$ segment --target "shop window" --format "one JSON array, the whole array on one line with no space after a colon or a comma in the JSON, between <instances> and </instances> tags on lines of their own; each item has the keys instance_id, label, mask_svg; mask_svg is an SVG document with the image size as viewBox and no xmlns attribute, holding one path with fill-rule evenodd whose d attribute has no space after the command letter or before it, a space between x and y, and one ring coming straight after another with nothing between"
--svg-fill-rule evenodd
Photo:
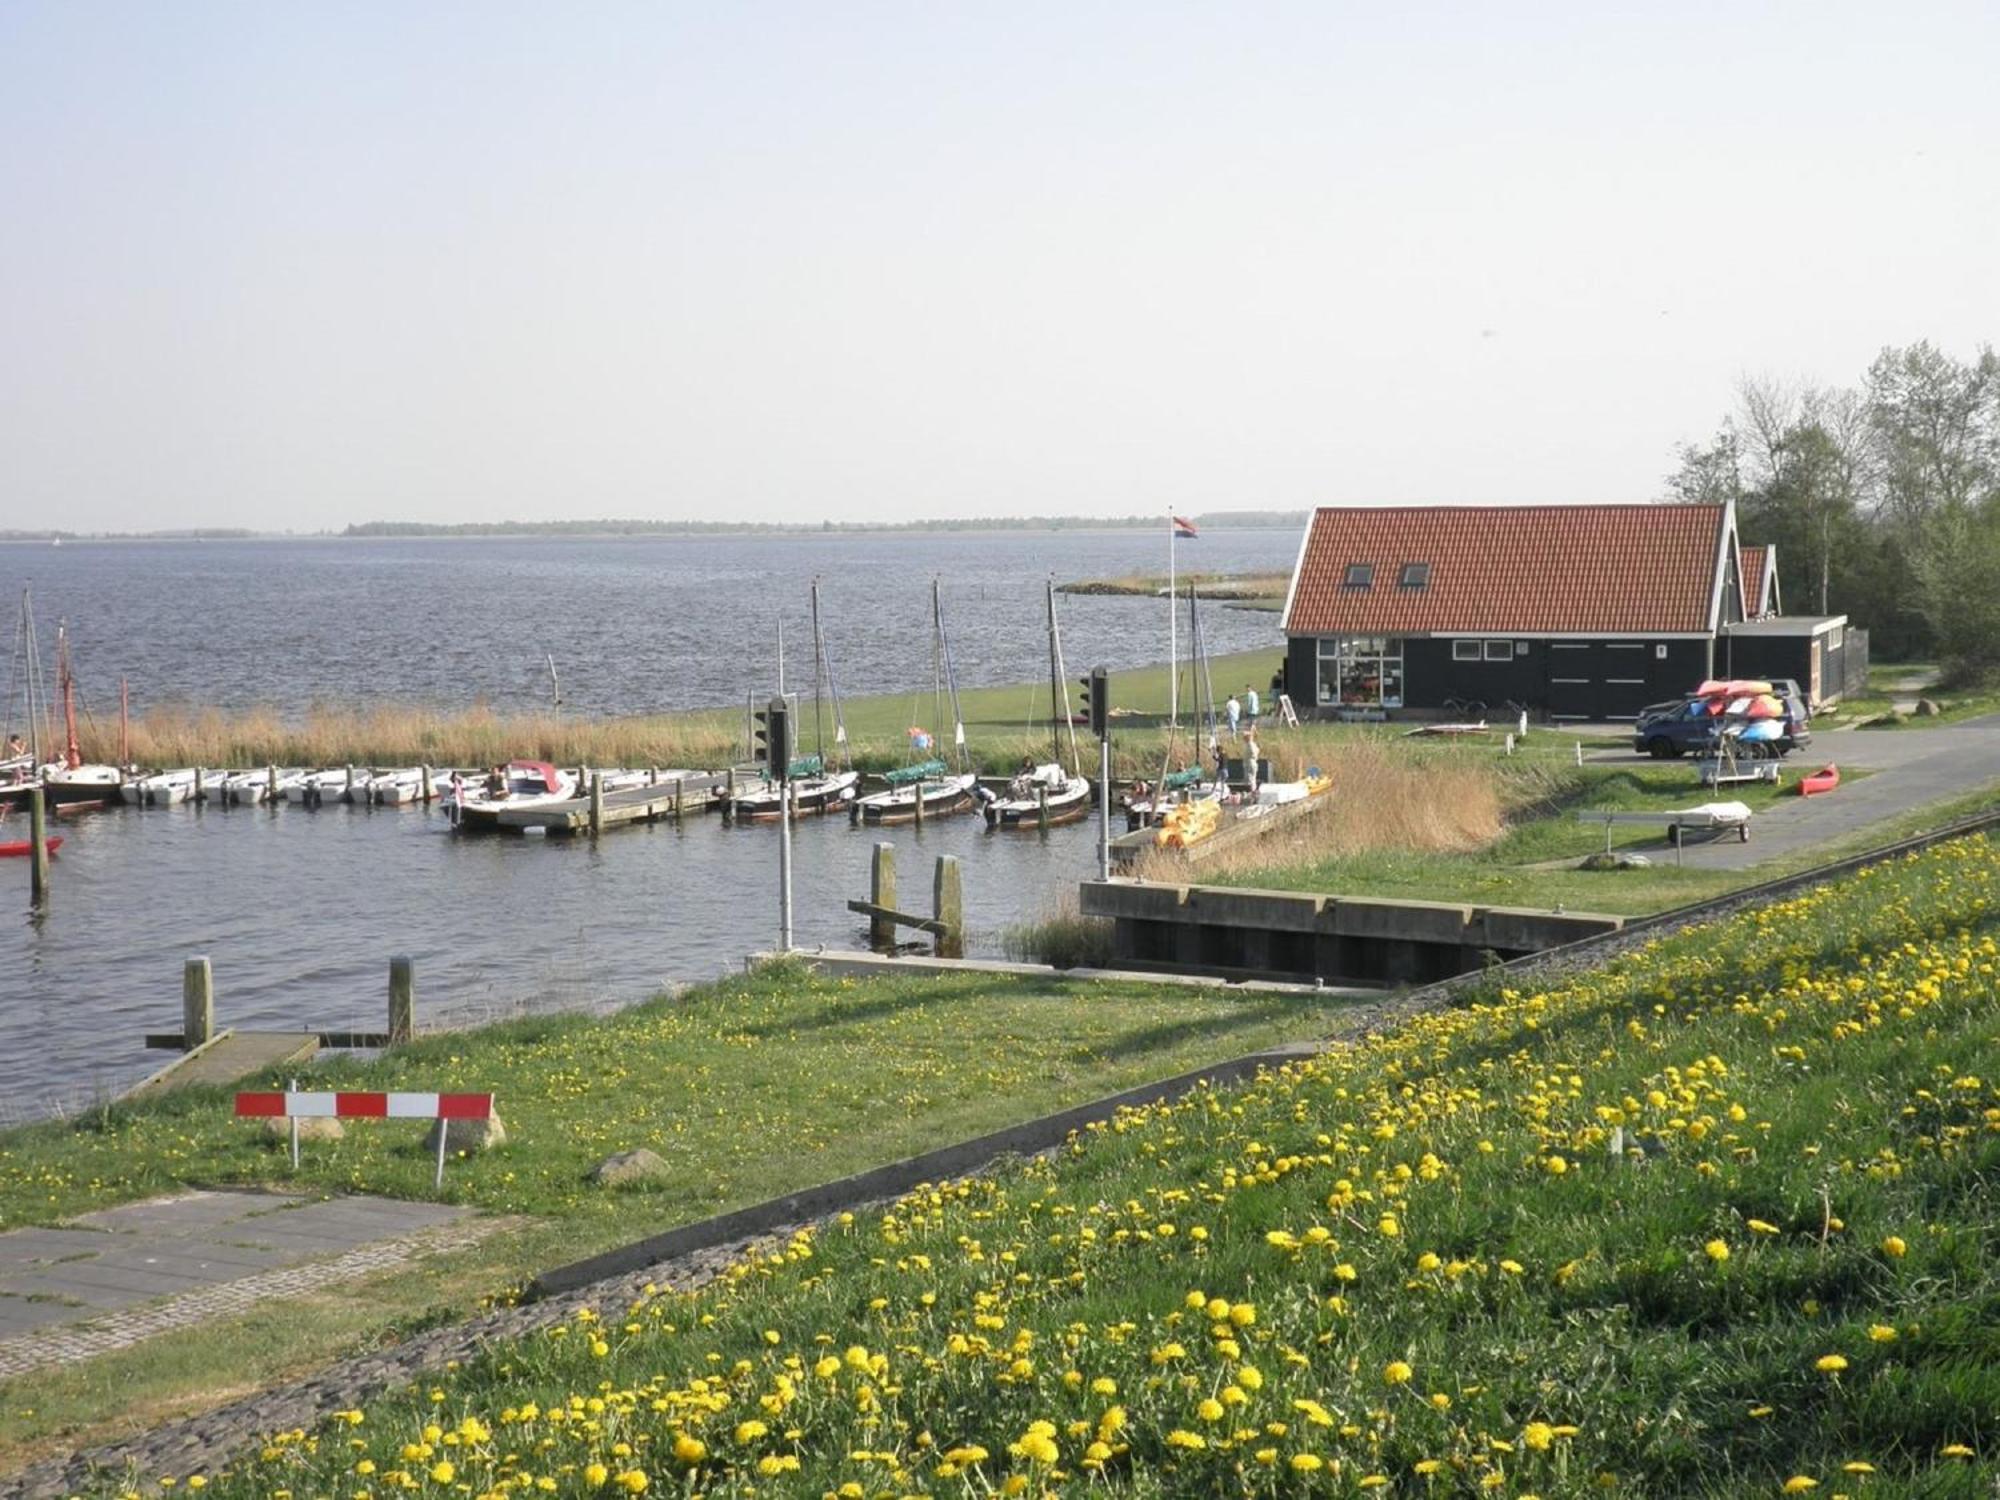
<instances>
[{"instance_id":1,"label":"shop window","mask_svg":"<svg viewBox=\"0 0 2000 1500\"><path fill-rule=\"evenodd\" d=\"M1474 639L1455 639L1452 643L1452 655L1454 661L1477 661L1481 659L1482 653L1481 641Z\"/></svg>"}]
</instances>

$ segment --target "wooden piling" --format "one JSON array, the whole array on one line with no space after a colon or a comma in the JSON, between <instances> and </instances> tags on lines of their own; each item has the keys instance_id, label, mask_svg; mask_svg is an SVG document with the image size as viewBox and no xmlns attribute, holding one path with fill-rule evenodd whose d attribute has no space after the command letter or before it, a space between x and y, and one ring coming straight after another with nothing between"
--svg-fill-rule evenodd
<instances>
[{"instance_id":1,"label":"wooden piling","mask_svg":"<svg viewBox=\"0 0 2000 1500\"><path fill-rule=\"evenodd\" d=\"M1038 820L1039 831L1046 832L1050 825L1048 803L1048 787L1045 782L1037 784Z\"/></svg>"},{"instance_id":2,"label":"wooden piling","mask_svg":"<svg viewBox=\"0 0 2000 1500\"><path fill-rule=\"evenodd\" d=\"M343 799L350 804L354 802L355 782L355 769L352 763L347 763L344 767L345 775Z\"/></svg>"},{"instance_id":3,"label":"wooden piling","mask_svg":"<svg viewBox=\"0 0 2000 1500\"><path fill-rule=\"evenodd\" d=\"M914 796L914 817L915 825L918 829L922 828L924 817L922 787L922 780L918 779L913 788Z\"/></svg>"},{"instance_id":4,"label":"wooden piling","mask_svg":"<svg viewBox=\"0 0 2000 1500\"><path fill-rule=\"evenodd\" d=\"M604 796L601 772L590 777L589 808L589 830L592 837L596 838L602 832L604 817Z\"/></svg>"},{"instance_id":5,"label":"wooden piling","mask_svg":"<svg viewBox=\"0 0 2000 1500\"><path fill-rule=\"evenodd\" d=\"M214 1004L212 967L208 956L189 957L185 962L183 990L183 1050L192 1050L209 1042L214 1032Z\"/></svg>"},{"instance_id":6,"label":"wooden piling","mask_svg":"<svg viewBox=\"0 0 2000 1500\"><path fill-rule=\"evenodd\" d=\"M956 856L938 856L934 874L934 917L941 929L933 935L934 956L948 958L962 958L964 953L963 907L960 863Z\"/></svg>"},{"instance_id":7,"label":"wooden piling","mask_svg":"<svg viewBox=\"0 0 2000 1500\"><path fill-rule=\"evenodd\" d=\"M393 956L390 961L388 992L388 1037L391 1043L408 1042L414 1035L415 1000L413 960L407 956Z\"/></svg>"},{"instance_id":8,"label":"wooden piling","mask_svg":"<svg viewBox=\"0 0 2000 1500\"><path fill-rule=\"evenodd\" d=\"M726 771L723 813L725 820L733 820L736 798L736 772L733 766Z\"/></svg>"},{"instance_id":9,"label":"wooden piling","mask_svg":"<svg viewBox=\"0 0 2000 1500\"><path fill-rule=\"evenodd\" d=\"M433 798L433 788L432 771L428 764L421 766L421 791L422 799L427 805Z\"/></svg>"},{"instance_id":10,"label":"wooden piling","mask_svg":"<svg viewBox=\"0 0 2000 1500\"><path fill-rule=\"evenodd\" d=\"M204 769L198 766L194 768L191 800L196 804L202 803L206 798L204 782Z\"/></svg>"},{"instance_id":11,"label":"wooden piling","mask_svg":"<svg viewBox=\"0 0 2000 1500\"><path fill-rule=\"evenodd\" d=\"M269 765L267 769L267 801L275 805L278 800L278 775L275 765Z\"/></svg>"},{"instance_id":12,"label":"wooden piling","mask_svg":"<svg viewBox=\"0 0 2000 1500\"><path fill-rule=\"evenodd\" d=\"M878 908L895 909L897 889L894 844L878 843L874 846L871 863L871 902ZM870 916L870 942L872 947L883 950L893 948L896 938L896 925L893 920L878 914Z\"/></svg>"},{"instance_id":13,"label":"wooden piling","mask_svg":"<svg viewBox=\"0 0 2000 1500\"><path fill-rule=\"evenodd\" d=\"M29 791L31 903L38 907L45 904L48 896L49 872L47 841L47 818L44 788L38 784Z\"/></svg>"}]
</instances>

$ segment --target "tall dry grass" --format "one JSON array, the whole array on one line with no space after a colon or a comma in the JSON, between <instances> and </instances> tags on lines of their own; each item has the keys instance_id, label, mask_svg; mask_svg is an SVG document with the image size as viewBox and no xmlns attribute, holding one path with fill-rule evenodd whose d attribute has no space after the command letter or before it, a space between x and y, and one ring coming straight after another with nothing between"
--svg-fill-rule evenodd
<instances>
[{"instance_id":1,"label":"tall dry grass","mask_svg":"<svg viewBox=\"0 0 2000 1500\"><path fill-rule=\"evenodd\" d=\"M1177 883L1301 868L1332 858L1377 851L1468 853L1488 846L1503 833L1508 798L1500 769L1490 762L1448 752L1436 753L1385 740L1311 741L1300 739L1279 753L1310 759L1332 778L1333 787L1313 812L1280 825L1272 834L1189 862L1167 851L1148 851L1132 869L1139 878ZM1301 767L1295 762L1272 768L1279 779L1293 779Z\"/></svg>"},{"instance_id":2,"label":"tall dry grass","mask_svg":"<svg viewBox=\"0 0 2000 1500\"><path fill-rule=\"evenodd\" d=\"M235 711L168 706L151 709L131 722L130 757L139 766L253 767L263 765L489 765L512 758L538 758L565 764L695 767L727 764L739 752L738 735L716 719L667 717L597 720L541 714L498 714L482 706L452 713L398 704L363 707L315 707L294 721L270 709ZM94 725L82 737L85 757L115 763L121 751L116 723Z\"/></svg>"}]
</instances>

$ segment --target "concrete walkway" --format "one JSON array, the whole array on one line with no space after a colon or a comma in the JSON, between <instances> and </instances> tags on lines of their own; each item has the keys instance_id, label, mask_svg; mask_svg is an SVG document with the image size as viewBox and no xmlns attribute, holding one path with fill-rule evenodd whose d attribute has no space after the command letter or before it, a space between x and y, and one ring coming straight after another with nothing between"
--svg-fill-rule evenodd
<instances>
[{"instance_id":1,"label":"concrete walkway","mask_svg":"<svg viewBox=\"0 0 2000 1500\"><path fill-rule=\"evenodd\" d=\"M157 1333L237 1312L257 1301L304 1292L481 1237L495 1221L473 1221L469 1208L359 1196L312 1201L296 1195L251 1191L195 1191L85 1214L60 1227L25 1228L0 1234L0 1379L126 1346Z\"/></svg>"},{"instance_id":2,"label":"concrete walkway","mask_svg":"<svg viewBox=\"0 0 2000 1500\"><path fill-rule=\"evenodd\" d=\"M1794 755L1787 765L1787 781L1794 784L1801 772L1834 762L1845 771L1865 769L1874 773L1862 779L1848 779L1833 793L1809 798L1785 797L1753 817L1750 842L1689 840L1680 858L1688 868L1743 869L1813 846L1846 838L1875 825L2000 780L2000 716L1989 716L1935 729L1816 731L1811 747ZM1680 762L1689 768L1689 806L1728 796L1697 787L1691 762ZM1673 864L1673 855L1662 840L1658 862ZM1608 754L1599 758L1640 760L1640 756Z\"/></svg>"}]
</instances>

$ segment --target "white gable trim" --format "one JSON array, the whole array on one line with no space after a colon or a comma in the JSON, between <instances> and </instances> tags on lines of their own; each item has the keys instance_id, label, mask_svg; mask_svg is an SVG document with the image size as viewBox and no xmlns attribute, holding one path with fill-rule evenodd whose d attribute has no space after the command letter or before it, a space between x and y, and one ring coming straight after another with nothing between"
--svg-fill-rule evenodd
<instances>
[{"instance_id":1,"label":"white gable trim","mask_svg":"<svg viewBox=\"0 0 2000 1500\"><path fill-rule=\"evenodd\" d=\"M1303 533L1283 608L1281 630L1289 634L1293 606L1308 546L1317 525L1322 509L1316 508L1308 519Z\"/></svg>"}]
</instances>

